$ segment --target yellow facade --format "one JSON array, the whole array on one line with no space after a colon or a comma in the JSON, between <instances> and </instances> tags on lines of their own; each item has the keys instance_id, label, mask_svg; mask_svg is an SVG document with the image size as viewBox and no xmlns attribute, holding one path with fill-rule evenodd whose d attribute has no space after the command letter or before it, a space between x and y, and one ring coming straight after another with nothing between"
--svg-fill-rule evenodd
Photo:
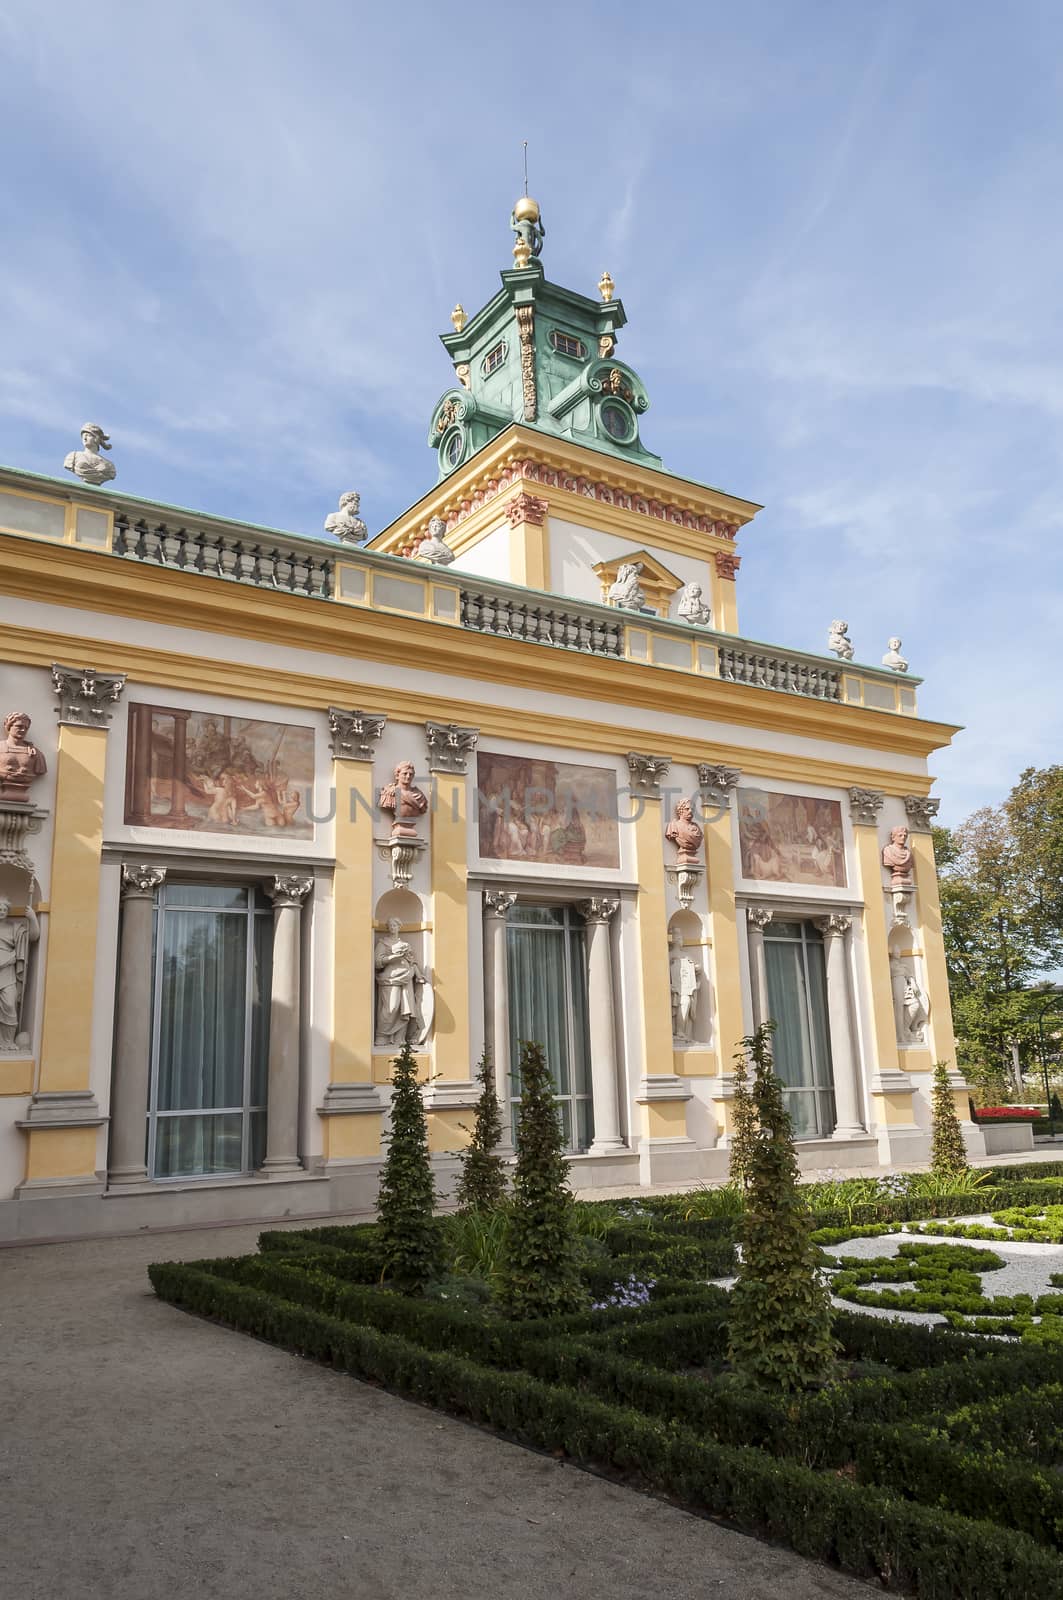
<instances>
[{"instance_id":1,"label":"yellow facade","mask_svg":"<svg viewBox=\"0 0 1063 1600\"><path fill-rule=\"evenodd\" d=\"M433 957L436 985L436 1023L434 1057L434 1074L443 1079L469 1080L472 1072L470 1030L467 858L468 802L466 777L437 772L431 822L432 844L432 889Z\"/></svg>"}]
</instances>

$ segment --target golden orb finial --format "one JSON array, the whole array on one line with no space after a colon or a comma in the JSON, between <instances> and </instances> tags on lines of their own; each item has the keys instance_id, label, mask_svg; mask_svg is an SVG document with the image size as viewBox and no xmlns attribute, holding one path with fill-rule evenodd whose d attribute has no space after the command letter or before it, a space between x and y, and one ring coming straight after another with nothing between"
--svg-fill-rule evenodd
<instances>
[{"instance_id":1,"label":"golden orb finial","mask_svg":"<svg viewBox=\"0 0 1063 1600\"><path fill-rule=\"evenodd\" d=\"M535 223L540 222L540 207L535 199L525 194L516 203L513 209L513 215L519 221L524 221Z\"/></svg>"},{"instance_id":2,"label":"golden orb finial","mask_svg":"<svg viewBox=\"0 0 1063 1600\"><path fill-rule=\"evenodd\" d=\"M604 270L602 275L598 283L598 288L600 292L602 300L607 303L612 301L615 289L615 284L608 270Z\"/></svg>"},{"instance_id":3,"label":"golden orb finial","mask_svg":"<svg viewBox=\"0 0 1063 1600\"><path fill-rule=\"evenodd\" d=\"M468 320L467 316L462 305L459 301L455 306L450 317L456 333L460 334L463 330Z\"/></svg>"}]
</instances>

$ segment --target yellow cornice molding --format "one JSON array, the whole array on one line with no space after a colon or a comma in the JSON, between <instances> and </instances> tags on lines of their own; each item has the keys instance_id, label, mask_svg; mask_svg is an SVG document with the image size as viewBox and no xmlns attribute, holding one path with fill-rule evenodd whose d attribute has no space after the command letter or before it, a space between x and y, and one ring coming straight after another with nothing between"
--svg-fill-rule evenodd
<instances>
[{"instance_id":1,"label":"yellow cornice molding","mask_svg":"<svg viewBox=\"0 0 1063 1600\"><path fill-rule=\"evenodd\" d=\"M655 713L660 711L859 746L924 758L950 742L956 727L901 715L781 693L611 657L592 656L356 606L286 594L206 576L0 535L0 591L27 600L41 600L102 614L243 637L310 650L404 667L415 661L420 669L490 684L497 683L601 701ZM4 641L13 640L20 630L8 629Z\"/></svg>"},{"instance_id":2,"label":"yellow cornice molding","mask_svg":"<svg viewBox=\"0 0 1063 1600\"><path fill-rule=\"evenodd\" d=\"M496 525L506 499L524 485L548 501L551 513L568 521L583 521L593 506L595 522L605 529L684 554L703 557L714 548L733 549L733 536L683 526L664 517L625 508L582 491L519 473L496 488L491 487L516 466L526 461L581 481L686 514L737 529L752 520L761 506L643 465L625 462L565 440L514 424L371 540L368 548L385 554L400 551L422 536L431 516L442 516L448 525L448 542L456 551L477 543L488 525Z\"/></svg>"}]
</instances>

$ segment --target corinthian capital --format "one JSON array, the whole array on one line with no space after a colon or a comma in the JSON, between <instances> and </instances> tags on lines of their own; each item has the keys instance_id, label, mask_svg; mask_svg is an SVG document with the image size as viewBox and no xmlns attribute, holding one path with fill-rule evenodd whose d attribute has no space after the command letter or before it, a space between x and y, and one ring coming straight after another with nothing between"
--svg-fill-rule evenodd
<instances>
[{"instance_id":1,"label":"corinthian capital","mask_svg":"<svg viewBox=\"0 0 1063 1600\"><path fill-rule=\"evenodd\" d=\"M109 727L113 713L113 707L119 699L126 683L125 674L101 675L94 668L72 669L52 664L53 691L57 698L57 714L60 725Z\"/></svg>"}]
</instances>

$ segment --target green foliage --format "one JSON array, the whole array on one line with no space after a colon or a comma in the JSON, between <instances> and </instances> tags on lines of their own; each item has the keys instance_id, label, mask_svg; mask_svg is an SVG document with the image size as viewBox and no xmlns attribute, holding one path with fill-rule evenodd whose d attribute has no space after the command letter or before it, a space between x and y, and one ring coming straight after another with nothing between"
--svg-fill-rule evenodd
<instances>
[{"instance_id":1,"label":"green foliage","mask_svg":"<svg viewBox=\"0 0 1063 1600\"><path fill-rule=\"evenodd\" d=\"M938 1179L951 1182L968 1168L965 1146L956 1111L946 1063L938 1060L934 1066L934 1085L931 1096L932 1138L931 1145L931 1171Z\"/></svg>"},{"instance_id":2,"label":"green foliage","mask_svg":"<svg viewBox=\"0 0 1063 1600\"><path fill-rule=\"evenodd\" d=\"M390 1135L378 1193L378 1240L383 1273L403 1294L420 1295L441 1269L440 1233L433 1216L436 1197L428 1149L426 1118L412 1051L407 1041L393 1063Z\"/></svg>"},{"instance_id":3,"label":"green foliage","mask_svg":"<svg viewBox=\"0 0 1063 1600\"><path fill-rule=\"evenodd\" d=\"M675 1198L683 1202L681 1214L685 1221L740 1216L745 1210L745 1189L741 1182L733 1179L724 1185L712 1186L701 1184L692 1193ZM732 1168L733 1164L733 1150L732 1146Z\"/></svg>"},{"instance_id":4,"label":"green foliage","mask_svg":"<svg viewBox=\"0 0 1063 1600\"><path fill-rule=\"evenodd\" d=\"M456 1192L457 1201L461 1210L490 1212L504 1204L506 1198L507 1186L505 1162L497 1151L502 1137L502 1112L495 1088L489 1057L485 1051L480 1060L477 1074L481 1084L481 1091L476 1106L474 1127L468 1146L459 1153L461 1172Z\"/></svg>"},{"instance_id":5,"label":"green foliage","mask_svg":"<svg viewBox=\"0 0 1063 1600\"><path fill-rule=\"evenodd\" d=\"M1045 967L1058 965L1063 958L1063 764L1041 769L1024 769L1004 805L1018 856L1022 863L1031 894L1033 917Z\"/></svg>"},{"instance_id":6,"label":"green foliage","mask_svg":"<svg viewBox=\"0 0 1063 1600\"><path fill-rule=\"evenodd\" d=\"M765 1024L743 1042L753 1064L757 1125L750 1162L747 1209L742 1230L742 1259L732 1297L729 1356L737 1373L751 1382L771 1389L798 1390L825 1380L834 1357L829 1293L818 1272L818 1251L809 1239L810 1223L798 1190L798 1171L790 1121L783 1102L783 1086L774 1072L770 1046L772 1024Z\"/></svg>"},{"instance_id":7,"label":"green foliage","mask_svg":"<svg viewBox=\"0 0 1063 1600\"><path fill-rule=\"evenodd\" d=\"M501 1269L509 1220L508 1206L502 1206L490 1211L462 1211L442 1219L444 1248L448 1271L460 1275L477 1275L490 1285L497 1282Z\"/></svg>"},{"instance_id":8,"label":"green foliage","mask_svg":"<svg viewBox=\"0 0 1063 1600\"><path fill-rule=\"evenodd\" d=\"M757 1109L750 1083L746 1050L744 1045L734 1056L732 1115L729 1154L729 1184L742 1191L748 1190L751 1180L758 1122Z\"/></svg>"},{"instance_id":9,"label":"green foliage","mask_svg":"<svg viewBox=\"0 0 1063 1600\"><path fill-rule=\"evenodd\" d=\"M521 1045L520 1068L521 1095L517 1135L517 1156L509 1222L499 1284L499 1301L512 1318L538 1318L576 1309L586 1302L586 1293L580 1281L572 1200L563 1148L563 1135L552 1081L541 1045L526 1041Z\"/></svg>"}]
</instances>

